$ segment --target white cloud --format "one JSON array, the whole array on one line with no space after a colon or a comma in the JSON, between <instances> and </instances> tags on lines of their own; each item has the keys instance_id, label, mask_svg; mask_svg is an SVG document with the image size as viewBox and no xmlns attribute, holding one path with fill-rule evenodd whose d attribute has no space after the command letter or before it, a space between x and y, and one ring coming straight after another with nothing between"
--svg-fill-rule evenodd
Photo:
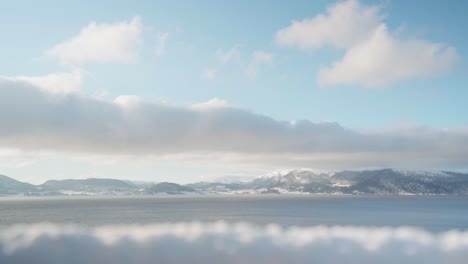
<instances>
[{"instance_id":1,"label":"white cloud","mask_svg":"<svg viewBox=\"0 0 468 264\"><path fill-rule=\"evenodd\" d=\"M414 127L401 130L361 131L347 129L334 122L314 123L306 120L291 122L278 120L229 105L224 101L216 99L204 104L184 106L176 106L165 103L151 102L136 96L121 96L112 102L72 93L54 97L26 82L0 79L0 147L28 151L42 150L75 153L140 156L151 155L158 156L183 154L206 155L217 157L226 156L241 163L252 162L299 167L355 168L368 166L395 167L408 164L417 168L466 168L468 153L468 129L435 129Z\"/></svg>"},{"instance_id":2,"label":"white cloud","mask_svg":"<svg viewBox=\"0 0 468 264\"><path fill-rule=\"evenodd\" d=\"M200 77L202 80L206 80L210 81L216 79L217 75L217 70L213 68L209 68L204 70L203 71L200 76Z\"/></svg>"},{"instance_id":3,"label":"white cloud","mask_svg":"<svg viewBox=\"0 0 468 264\"><path fill-rule=\"evenodd\" d=\"M456 52L454 48L441 44L432 43L427 41L415 39L403 40L396 38L388 31L385 25L380 25L373 33L373 34L367 41L360 44L349 49L341 60L333 63L332 67L324 67L318 72L319 83L323 85L354 84L369 87L382 87L391 84L396 81L423 76L432 76L444 73L451 69L457 58Z\"/></svg>"},{"instance_id":4,"label":"white cloud","mask_svg":"<svg viewBox=\"0 0 468 264\"><path fill-rule=\"evenodd\" d=\"M98 24L93 22L81 30L79 34L51 48L44 53L45 57L55 59L64 64L69 65L83 64L88 62L105 63L114 62L127 63L135 61L142 43L141 35L142 29L141 18L135 17L130 20L109 24Z\"/></svg>"},{"instance_id":5,"label":"white cloud","mask_svg":"<svg viewBox=\"0 0 468 264\"><path fill-rule=\"evenodd\" d=\"M155 49L155 55L158 57L160 57L164 55L165 54L166 46L166 42L169 36L169 33L167 32L163 32L165 33L160 33L157 38L157 45Z\"/></svg>"},{"instance_id":6,"label":"white cloud","mask_svg":"<svg viewBox=\"0 0 468 264\"><path fill-rule=\"evenodd\" d=\"M305 19L301 21L293 21L291 25L278 31L276 36L276 40L280 45L288 47L295 47L306 50L318 49L327 45L343 49L349 48L367 39L376 26L380 24L384 17L381 13L381 8L378 6L367 6L363 5L357 0L347 0L338 2L328 7L326 14L321 14L311 19Z\"/></svg>"},{"instance_id":7,"label":"white cloud","mask_svg":"<svg viewBox=\"0 0 468 264\"><path fill-rule=\"evenodd\" d=\"M38 87L39 88L47 92L55 94L60 94L73 93L78 92L81 88L82 81L83 75L80 70L75 70L72 72L62 72L52 73L42 76L25 76L5 77L2 78L13 80L22 81Z\"/></svg>"},{"instance_id":8,"label":"white cloud","mask_svg":"<svg viewBox=\"0 0 468 264\"><path fill-rule=\"evenodd\" d=\"M227 101L219 99L220 98L213 98L206 102L193 104L191 106L192 109L199 109L201 110L206 109L219 108L226 107L230 107L232 106L228 104Z\"/></svg>"},{"instance_id":9,"label":"white cloud","mask_svg":"<svg viewBox=\"0 0 468 264\"><path fill-rule=\"evenodd\" d=\"M435 43L419 38L402 36L402 32L390 32L384 21L384 17L381 6L369 6L362 4L357 0L346 0L329 6L326 14L322 14L310 19L306 19L302 21L293 21L291 25L277 32L276 41L282 46L299 48L305 50L313 50L328 46L346 50L344 56L330 66L322 67L318 74L319 83L323 85L333 85L348 84L361 85L367 87L381 87L390 85L396 82L416 77L433 76L447 72L453 67L458 57L454 47L441 43Z\"/></svg>"},{"instance_id":10,"label":"white cloud","mask_svg":"<svg viewBox=\"0 0 468 264\"><path fill-rule=\"evenodd\" d=\"M252 58L247 68L247 74L251 79L255 79L257 77L258 69L261 65L268 64L272 63L274 56L272 53L269 53L264 51L258 50L260 51L255 51L252 56Z\"/></svg>"},{"instance_id":11,"label":"white cloud","mask_svg":"<svg viewBox=\"0 0 468 264\"><path fill-rule=\"evenodd\" d=\"M60 263L139 263L143 264L150 263L268 263L380 263L389 264L422 263L433 264L437 263L458 264L465 263L468 256L468 233L456 230L438 234L434 234L420 229L407 227L389 228L322 226L283 228L277 225L255 226L244 223L229 224L224 222L208 223L173 223L146 225L118 226L104 226L91 229L84 229L76 226L44 224L28 225L19 225L5 228L0 231L0 262L5 264L16 263L35 263L39 264Z\"/></svg>"},{"instance_id":12,"label":"white cloud","mask_svg":"<svg viewBox=\"0 0 468 264\"><path fill-rule=\"evenodd\" d=\"M219 61L224 64L228 63L232 61L235 61L240 59L240 47L241 46L237 45L226 51L221 50L223 49L218 49L216 52L216 56Z\"/></svg>"},{"instance_id":13,"label":"white cloud","mask_svg":"<svg viewBox=\"0 0 468 264\"><path fill-rule=\"evenodd\" d=\"M122 108L134 108L140 106L144 101L145 100L141 97L133 95L122 95L115 98L113 102Z\"/></svg>"}]
</instances>

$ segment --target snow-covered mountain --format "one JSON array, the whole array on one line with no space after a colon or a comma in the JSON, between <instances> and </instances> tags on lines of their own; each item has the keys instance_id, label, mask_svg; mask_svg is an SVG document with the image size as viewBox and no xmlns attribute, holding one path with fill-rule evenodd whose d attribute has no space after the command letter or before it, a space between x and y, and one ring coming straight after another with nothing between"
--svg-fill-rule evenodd
<instances>
[{"instance_id":1,"label":"snow-covered mountain","mask_svg":"<svg viewBox=\"0 0 468 264\"><path fill-rule=\"evenodd\" d=\"M48 181L40 185L34 185L17 181L5 176L0 176L0 195L38 195L42 196L53 195L136 195L181 194L261 194L269 193L286 194L361 194L384 195L468 195L468 174L445 171L438 172L397 170L391 169L352 171L341 171L330 173L324 173L301 169L283 172L259 177L247 182L201 182L184 185L166 182L158 183L137 184L127 181L112 179L57 180Z\"/></svg>"},{"instance_id":2,"label":"snow-covered mountain","mask_svg":"<svg viewBox=\"0 0 468 264\"><path fill-rule=\"evenodd\" d=\"M427 195L468 195L468 174L444 171L440 172L416 171L405 171L389 169L382 169L380 170L348 171L342 171L330 173L318 173L313 171L303 170L295 170L280 174L267 177L259 177L249 182L237 184L233 189L231 185L210 183L208 188L203 188L203 185L194 185L196 189L208 191L232 193L303 193L330 194L367 194L390 195L408 195L412 194Z\"/></svg>"}]
</instances>

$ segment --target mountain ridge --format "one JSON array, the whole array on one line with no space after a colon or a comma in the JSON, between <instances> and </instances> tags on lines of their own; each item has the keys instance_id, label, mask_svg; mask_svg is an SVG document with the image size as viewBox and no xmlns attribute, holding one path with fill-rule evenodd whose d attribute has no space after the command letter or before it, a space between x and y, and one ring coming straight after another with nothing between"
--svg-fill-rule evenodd
<instances>
[{"instance_id":1,"label":"mountain ridge","mask_svg":"<svg viewBox=\"0 0 468 264\"><path fill-rule=\"evenodd\" d=\"M167 182L140 184L133 181L104 178L50 180L38 185L18 181L0 174L0 195L16 195L39 196L62 195L143 195L176 194L261 194L269 193L275 194L341 194L346 195L350 194L359 195L365 194L374 195L468 195L468 174L464 173L447 171L421 171L399 170L386 168L375 170L351 170L335 171L331 173L318 172L303 169L287 171L266 176L261 176L245 182L199 182L188 184L180 184Z\"/></svg>"}]
</instances>

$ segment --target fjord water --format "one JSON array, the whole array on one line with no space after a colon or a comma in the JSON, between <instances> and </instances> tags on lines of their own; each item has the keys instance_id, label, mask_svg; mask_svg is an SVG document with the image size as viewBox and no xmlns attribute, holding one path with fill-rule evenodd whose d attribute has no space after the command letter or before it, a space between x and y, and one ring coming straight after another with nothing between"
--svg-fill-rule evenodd
<instances>
[{"instance_id":1,"label":"fjord water","mask_svg":"<svg viewBox=\"0 0 468 264\"><path fill-rule=\"evenodd\" d=\"M59 223L70 223L90 227L113 224L144 224L164 222L189 222L194 221L211 222L215 221L244 222L260 225L273 223L285 226L341 225L352 226L393 226L411 226L423 228L432 232L440 232L455 229L468 230L468 197L442 196L394 196L390 197L374 196L311 196L307 195L295 196L260 195L256 196L169 196L147 197L91 197L69 198L0 198L0 226L7 226L21 223L25 224L42 222Z\"/></svg>"}]
</instances>

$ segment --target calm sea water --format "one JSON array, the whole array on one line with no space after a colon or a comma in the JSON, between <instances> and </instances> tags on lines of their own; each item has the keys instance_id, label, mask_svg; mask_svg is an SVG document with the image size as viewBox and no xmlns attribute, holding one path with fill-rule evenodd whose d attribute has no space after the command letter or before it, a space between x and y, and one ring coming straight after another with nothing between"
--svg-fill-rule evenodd
<instances>
[{"instance_id":1,"label":"calm sea water","mask_svg":"<svg viewBox=\"0 0 468 264\"><path fill-rule=\"evenodd\" d=\"M82 198L0 198L0 226L7 226L12 224L45 222L60 223L72 223L87 226L95 226L113 224L144 224L162 222L187 221L215 221L224 220L230 222L237 222L242 221L260 225L274 223L286 226L335 225L374 226L414 226L437 232L452 229L468 229L468 197L436 197L429 196L391 197L323 196L206 196L199 197L185 196L170 197L140 197L98 198L94 197Z\"/></svg>"}]
</instances>

